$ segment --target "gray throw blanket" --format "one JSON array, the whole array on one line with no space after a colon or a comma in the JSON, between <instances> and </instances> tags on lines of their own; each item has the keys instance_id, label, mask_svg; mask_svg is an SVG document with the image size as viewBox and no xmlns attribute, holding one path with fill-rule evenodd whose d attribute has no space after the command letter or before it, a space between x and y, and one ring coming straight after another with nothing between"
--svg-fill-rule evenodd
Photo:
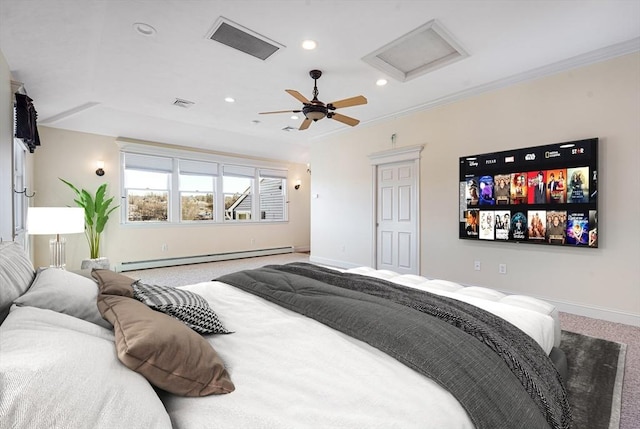
<instances>
[{"instance_id":1,"label":"gray throw blanket","mask_svg":"<svg viewBox=\"0 0 640 429\"><path fill-rule=\"evenodd\" d=\"M531 338L504 320L466 303L369 277L344 273L304 263L294 263L280 266L271 266L226 275L216 280L230 284L305 315L380 349L408 366L440 383L458 399L478 428L569 428L571 415L565 391L557 371L542 349Z\"/></svg>"}]
</instances>

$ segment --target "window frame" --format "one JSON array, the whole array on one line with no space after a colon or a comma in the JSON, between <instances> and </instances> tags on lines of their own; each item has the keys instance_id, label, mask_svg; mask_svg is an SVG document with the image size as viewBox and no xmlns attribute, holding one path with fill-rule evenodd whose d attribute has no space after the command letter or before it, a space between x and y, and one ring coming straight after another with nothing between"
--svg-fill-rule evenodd
<instances>
[{"instance_id":1,"label":"window frame","mask_svg":"<svg viewBox=\"0 0 640 429\"><path fill-rule=\"evenodd\" d=\"M162 224L171 223L174 218L172 215L172 202L173 172L175 168L173 159L165 156L131 153L121 153L121 163L122 167L121 178L121 224ZM167 192L167 220L138 221L129 220L129 208L130 204L128 191L132 191ZM126 170L154 173L168 174L166 181L166 188L151 188L127 187ZM127 168L127 155L131 155L131 168Z\"/></svg>"},{"instance_id":2,"label":"window frame","mask_svg":"<svg viewBox=\"0 0 640 429\"><path fill-rule=\"evenodd\" d=\"M243 225L261 223L288 223L288 169L286 165L269 162L255 162L245 159L194 151L164 148L119 140L117 142L120 147L121 166L120 171L121 179L120 194L122 202L121 207L120 224L127 227L132 226L159 226L239 224ZM125 161L127 154L166 158L170 158L172 162L172 170L169 177L168 202L168 211L167 221L129 221L127 214L127 190L124 179L127 168ZM213 220L182 220L181 193L194 191L181 191L180 186L181 163L196 163L201 166L208 165L212 167L211 174L205 174L213 176ZM252 182L250 193L251 201L250 219L225 219L225 210L223 186L226 171L232 176L241 171L241 176L251 178ZM282 186L283 214L282 219L261 219L260 202L261 197L259 184L262 174L271 174L282 180Z\"/></svg>"},{"instance_id":3,"label":"window frame","mask_svg":"<svg viewBox=\"0 0 640 429\"><path fill-rule=\"evenodd\" d=\"M286 218L287 204L287 183L286 176L283 176L282 172L276 170L260 169L258 172L258 181L256 185L259 193L259 197L256 203L260 221L266 222L273 221L281 221L281 219L271 218L267 218L267 211L263 211L263 202L265 201L272 204L275 200L279 200L275 208L274 213L281 209L283 219ZM280 180L279 194L262 192L263 186L263 180Z\"/></svg>"},{"instance_id":4,"label":"window frame","mask_svg":"<svg viewBox=\"0 0 640 429\"><path fill-rule=\"evenodd\" d=\"M217 184L219 180L218 164L213 162L204 161L181 158L178 158L173 162L178 164L177 179L177 211L178 217L176 218L179 223L195 224L208 223L215 223L218 218L217 209ZM183 219L183 193L196 193L205 195L212 194L212 204L211 219ZM181 182L183 176L197 176L209 178L212 183L211 191L201 191L197 189L191 190L183 190Z\"/></svg>"}]
</instances>

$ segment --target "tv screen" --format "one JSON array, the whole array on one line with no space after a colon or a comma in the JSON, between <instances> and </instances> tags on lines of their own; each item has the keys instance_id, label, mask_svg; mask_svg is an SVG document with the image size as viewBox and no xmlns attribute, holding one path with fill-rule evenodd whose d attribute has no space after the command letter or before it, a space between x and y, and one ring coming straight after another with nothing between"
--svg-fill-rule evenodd
<instances>
[{"instance_id":1,"label":"tv screen","mask_svg":"<svg viewBox=\"0 0 640 429\"><path fill-rule=\"evenodd\" d=\"M546 245L598 248L597 209L598 138L590 139L460 157L459 192L459 239L527 243Z\"/></svg>"}]
</instances>

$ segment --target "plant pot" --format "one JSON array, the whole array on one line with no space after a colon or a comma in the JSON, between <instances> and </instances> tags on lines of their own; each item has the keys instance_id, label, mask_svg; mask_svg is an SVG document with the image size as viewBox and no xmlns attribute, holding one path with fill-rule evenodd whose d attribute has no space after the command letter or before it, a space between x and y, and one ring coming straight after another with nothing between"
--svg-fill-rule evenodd
<instances>
[{"instance_id":1,"label":"plant pot","mask_svg":"<svg viewBox=\"0 0 640 429\"><path fill-rule=\"evenodd\" d=\"M104 257L93 259L83 259L81 265L81 269L94 269L92 268L101 269L110 269L110 263L108 258Z\"/></svg>"}]
</instances>

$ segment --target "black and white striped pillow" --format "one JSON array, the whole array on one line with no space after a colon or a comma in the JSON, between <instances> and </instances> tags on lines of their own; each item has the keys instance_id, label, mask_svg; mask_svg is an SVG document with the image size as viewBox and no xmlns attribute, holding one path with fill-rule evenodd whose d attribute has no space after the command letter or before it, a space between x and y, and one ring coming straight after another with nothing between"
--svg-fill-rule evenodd
<instances>
[{"instance_id":1,"label":"black and white striped pillow","mask_svg":"<svg viewBox=\"0 0 640 429\"><path fill-rule=\"evenodd\" d=\"M201 334L225 334L230 333L222 324L217 316L203 297L195 293L185 290L171 287L155 285L149 285L137 281L132 284L134 297L156 311L162 312L180 320L192 329Z\"/></svg>"}]
</instances>

